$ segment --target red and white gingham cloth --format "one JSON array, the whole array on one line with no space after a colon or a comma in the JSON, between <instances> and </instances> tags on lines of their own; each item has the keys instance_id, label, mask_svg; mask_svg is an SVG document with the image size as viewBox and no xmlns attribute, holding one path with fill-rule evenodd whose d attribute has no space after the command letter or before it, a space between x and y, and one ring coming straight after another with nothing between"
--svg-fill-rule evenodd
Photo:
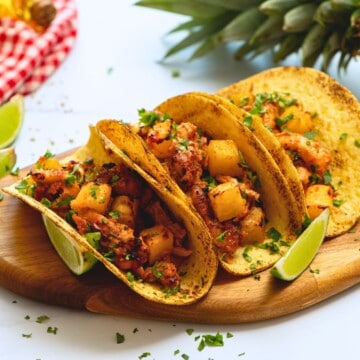
<instances>
[{"instance_id":1,"label":"red and white gingham cloth","mask_svg":"<svg viewBox=\"0 0 360 360\"><path fill-rule=\"evenodd\" d=\"M7 18L0 19L0 104L6 101L13 95L17 93L24 95L31 93L38 89L43 82L54 72L66 57L73 47L77 32L77 10L75 4L75 0L55 0L54 4L57 10L56 16L48 28L43 32L39 33L23 22Z\"/></svg>"}]
</instances>

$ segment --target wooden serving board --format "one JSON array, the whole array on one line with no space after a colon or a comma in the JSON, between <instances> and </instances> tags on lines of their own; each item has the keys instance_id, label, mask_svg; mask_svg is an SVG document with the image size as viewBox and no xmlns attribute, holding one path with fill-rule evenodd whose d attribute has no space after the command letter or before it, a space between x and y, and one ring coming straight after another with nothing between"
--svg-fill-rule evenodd
<instances>
[{"instance_id":1,"label":"wooden serving board","mask_svg":"<svg viewBox=\"0 0 360 360\"><path fill-rule=\"evenodd\" d=\"M223 324L251 322L278 317L304 309L360 283L360 223L355 227L355 231L325 242L311 265L311 269L318 269L319 274L307 270L295 281L288 283L273 278L268 271L261 272L258 280L253 277L237 278L220 271L213 287L207 296L195 304L183 306L171 306L149 302L133 292L100 264L88 273L81 276L75 276L70 272L57 255L48 238L39 213L13 197L3 193L4 198L0 203L0 285L16 293L42 302L64 306L85 309L92 312L114 315L170 321ZM17 178L9 175L0 180L0 188L15 182ZM19 176L24 175L28 169L23 169Z\"/></svg>"}]
</instances>

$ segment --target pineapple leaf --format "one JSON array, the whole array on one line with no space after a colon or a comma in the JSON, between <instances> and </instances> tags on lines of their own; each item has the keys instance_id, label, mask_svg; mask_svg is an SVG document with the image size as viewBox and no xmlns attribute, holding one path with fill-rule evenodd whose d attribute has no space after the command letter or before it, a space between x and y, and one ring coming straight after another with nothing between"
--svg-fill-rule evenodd
<instances>
[{"instance_id":1,"label":"pineapple leaf","mask_svg":"<svg viewBox=\"0 0 360 360\"><path fill-rule=\"evenodd\" d=\"M267 15L272 16L276 16L283 15L290 10L299 5L307 1L305 0L267 0L262 3L259 8L261 11Z\"/></svg>"},{"instance_id":2,"label":"pineapple leaf","mask_svg":"<svg viewBox=\"0 0 360 360\"><path fill-rule=\"evenodd\" d=\"M317 6L315 3L306 3L308 4L303 4L295 7L287 12L284 17L284 30L288 32L301 32L310 29L314 21L313 19Z\"/></svg>"},{"instance_id":3,"label":"pineapple leaf","mask_svg":"<svg viewBox=\"0 0 360 360\"><path fill-rule=\"evenodd\" d=\"M224 7L214 6L210 5L205 2L196 1L192 0L141 0L134 4L138 6L148 7L169 12L172 12L197 18L211 18L217 16L225 11Z\"/></svg>"},{"instance_id":4,"label":"pineapple leaf","mask_svg":"<svg viewBox=\"0 0 360 360\"><path fill-rule=\"evenodd\" d=\"M231 10L244 10L250 7L258 5L262 3L262 0L210 0L195 0L192 2L198 2L205 3L209 5L213 5L225 8Z\"/></svg>"},{"instance_id":5,"label":"pineapple leaf","mask_svg":"<svg viewBox=\"0 0 360 360\"><path fill-rule=\"evenodd\" d=\"M241 13L232 20L218 35L218 41L223 42L228 42L238 40L245 40L249 38L253 33L261 24L266 18L266 16L260 12L257 7L253 7Z\"/></svg>"},{"instance_id":6,"label":"pineapple leaf","mask_svg":"<svg viewBox=\"0 0 360 360\"><path fill-rule=\"evenodd\" d=\"M205 40L209 38L215 34L227 24L233 18L234 14L233 12L229 12L203 22L199 29L194 31L190 32L190 34L177 44L169 49L167 53L165 54L165 58L169 57L182 50L197 43Z\"/></svg>"},{"instance_id":7,"label":"pineapple leaf","mask_svg":"<svg viewBox=\"0 0 360 360\"><path fill-rule=\"evenodd\" d=\"M273 57L273 62L278 63L283 60L288 56L293 53L298 51L300 49L301 45L302 44L306 33L304 32L300 32L302 33L292 33L288 34L283 38L278 47L274 52Z\"/></svg>"},{"instance_id":8,"label":"pineapple leaf","mask_svg":"<svg viewBox=\"0 0 360 360\"><path fill-rule=\"evenodd\" d=\"M274 16L266 19L249 40L250 43L255 43L259 41L262 41L276 39L282 37L285 33L283 29L282 30L283 21L282 17L278 16Z\"/></svg>"},{"instance_id":9,"label":"pineapple leaf","mask_svg":"<svg viewBox=\"0 0 360 360\"><path fill-rule=\"evenodd\" d=\"M317 59L323 50L324 45L329 35L329 29L324 27L319 24L315 24L307 34L301 47L302 55L302 61L304 66L313 67Z\"/></svg>"}]
</instances>

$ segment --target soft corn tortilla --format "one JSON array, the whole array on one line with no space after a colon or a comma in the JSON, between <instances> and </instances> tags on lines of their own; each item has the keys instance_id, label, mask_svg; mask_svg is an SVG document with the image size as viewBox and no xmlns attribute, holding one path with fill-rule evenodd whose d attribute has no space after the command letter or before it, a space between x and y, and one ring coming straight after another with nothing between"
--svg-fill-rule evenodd
<instances>
[{"instance_id":1,"label":"soft corn tortilla","mask_svg":"<svg viewBox=\"0 0 360 360\"><path fill-rule=\"evenodd\" d=\"M192 255L183 263L179 272L186 275L181 276L181 290L189 293L185 296L182 291L168 296L158 285L145 282L130 281L126 275L126 271L120 270L112 263L107 260L95 249L69 224L54 212L31 197L20 193L16 188L17 183L3 189L6 192L22 200L49 218L61 229L89 251L115 275L138 294L151 301L169 305L184 305L196 302L209 292L217 272L217 258L213 248L211 237L205 225L187 205L171 194L165 187L134 164L128 155L133 147L132 143L126 140L121 151L106 147L95 127L90 126L90 138L87 144L62 161L66 162L71 159L81 161L92 158L97 166L108 162L123 163L139 173L151 186L173 214L187 229L189 246L192 250Z\"/></svg>"},{"instance_id":2,"label":"soft corn tortilla","mask_svg":"<svg viewBox=\"0 0 360 360\"><path fill-rule=\"evenodd\" d=\"M332 176L332 182L336 188L337 198L343 201L340 207L330 206L330 218L326 236L331 237L339 235L347 231L356 223L360 216L360 178L357 174L359 163L360 149L359 145L360 137L360 104L351 92L326 74L315 69L300 67L281 67L265 71L231 85L218 91L217 94L229 99L233 94L250 92L255 93L288 93L292 98L296 98L303 106L305 110L318 115L314 120L319 142L325 147L331 150L332 160L329 170ZM272 154L288 179L292 179L288 172L293 165L288 163L285 168L280 166L280 162L285 162L283 152L278 152L276 157L272 149L281 146L275 136L263 127L263 131L256 132L256 135ZM341 139L341 134L346 134L346 139Z\"/></svg>"},{"instance_id":3,"label":"soft corn tortilla","mask_svg":"<svg viewBox=\"0 0 360 360\"><path fill-rule=\"evenodd\" d=\"M268 221L267 228L274 228L282 234L282 240L291 242L295 239L297 231L301 228L304 217L300 212L284 176L266 149L251 132L248 128L241 123L222 106L196 93L187 93L169 99L155 109L163 113L167 113L176 122L191 122L200 128L211 137L215 139L230 139L234 140L250 168L256 172L260 180L262 187L261 195ZM181 200L188 203L190 200L173 180L169 179L168 173L149 150L143 140L120 122L112 120L105 120L97 124L99 130L108 140L113 145L122 150L124 138L129 138L134 146L132 150L136 152L137 162L145 171L141 163L143 157L149 157L148 164L153 164L147 170L152 176L162 182L166 179L166 187ZM224 261L219 257L222 267L231 274L244 276L268 268L285 253L288 247L279 245L281 251L275 252L255 246L238 248L231 263ZM273 239L267 239L265 243L271 243ZM245 250L247 256L243 255Z\"/></svg>"}]
</instances>

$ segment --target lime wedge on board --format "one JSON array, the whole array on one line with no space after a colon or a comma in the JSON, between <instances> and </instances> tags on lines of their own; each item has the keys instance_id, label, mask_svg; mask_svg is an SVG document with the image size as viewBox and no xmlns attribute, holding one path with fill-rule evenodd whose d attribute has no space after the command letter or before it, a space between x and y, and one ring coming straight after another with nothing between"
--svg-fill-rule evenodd
<instances>
[{"instance_id":1,"label":"lime wedge on board","mask_svg":"<svg viewBox=\"0 0 360 360\"><path fill-rule=\"evenodd\" d=\"M291 246L284 256L277 261L269 272L274 276L282 280L292 281L296 278L308 267L318 251L325 237L327 227L329 218L329 209L325 209L318 217L314 219L311 223L305 230L296 240Z\"/></svg>"},{"instance_id":2,"label":"lime wedge on board","mask_svg":"<svg viewBox=\"0 0 360 360\"><path fill-rule=\"evenodd\" d=\"M80 275L90 270L95 264L97 260L88 250L76 243L73 239L68 236L60 229L46 216L42 215L43 221L48 234L51 241L55 249L60 257L70 270L76 275Z\"/></svg>"}]
</instances>

